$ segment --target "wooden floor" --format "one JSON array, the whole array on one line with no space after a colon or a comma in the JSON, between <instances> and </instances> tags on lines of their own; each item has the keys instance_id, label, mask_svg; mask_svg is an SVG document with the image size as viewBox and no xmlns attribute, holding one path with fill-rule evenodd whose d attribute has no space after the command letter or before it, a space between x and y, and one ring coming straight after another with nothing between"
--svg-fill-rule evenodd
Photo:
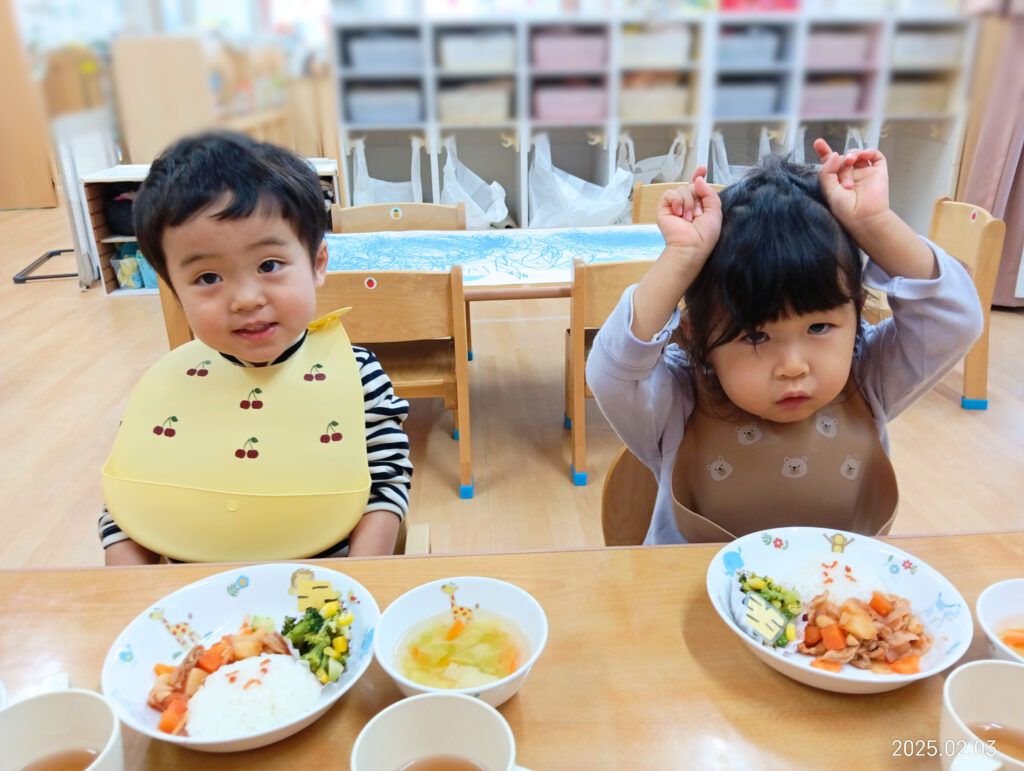
<instances>
[{"instance_id":1,"label":"wooden floor","mask_svg":"<svg viewBox=\"0 0 1024 771\"><path fill-rule=\"evenodd\" d=\"M112 443L127 396L142 372L167 349L157 296L108 297L97 283L83 293L74 278L13 284L10 277L45 251L72 244L63 209L0 212L0 351L0 495L0 569L33 566L89 566L103 564L95 526L101 505L100 469ZM474 359L470 365L475 498L458 498L457 445L451 438L452 422L438 400L413 401L408 427L415 466L410 521L428 522L434 553L521 550L601 545L600 512L601 482L620 443L591 400L587 407L590 485L576 488L570 481L568 432L563 429L563 336L569 314L567 299L478 303L473 306ZM901 505L893 533L923 533L1024 528L1024 311L994 311L988 412L967 412L959 407L959 368L890 426L893 454L901 489ZM53 260L39 272L74 272L71 255Z\"/></svg>"}]
</instances>

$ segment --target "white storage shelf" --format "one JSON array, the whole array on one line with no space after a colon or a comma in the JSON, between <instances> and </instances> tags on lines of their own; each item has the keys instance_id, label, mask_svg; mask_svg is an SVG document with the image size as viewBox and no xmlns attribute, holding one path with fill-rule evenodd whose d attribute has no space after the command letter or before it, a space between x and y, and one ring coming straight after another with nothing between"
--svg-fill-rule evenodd
<instances>
[{"instance_id":1,"label":"white storage shelf","mask_svg":"<svg viewBox=\"0 0 1024 771\"><path fill-rule=\"evenodd\" d=\"M801 135L817 132L842 145L848 125L858 128L869 145L877 145L893 123L903 131L916 120L931 143L944 142L943 161L952 164L964 127L962 101L972 53L974 22L956 16L955 0L804 0L797 11L689 11L649 14L618 7L603 17L416 18L407 22L339 24L335 33L344 144L351 135L373 137L372 126L380 126L396 146L411 133L425 138L424 191L428 201L440 194L441 138L453 133L459 144L459 156L469 167L490 165L495 158L517 158L497 180L507 190L511 217L522 224L528 210L528 172L533 135L544 130L552 136L554 164L574 141L582 144L579 155L565 161L592 182L605 183L613 173L619 135L635 127L644 134L644 151L664 145L657 154L663 154L678 131L689 139L685 173L708 161L710 133L721 126L740 139L739 156L756 144L762 124L770 127L775 145L791 150ZM408 154L381 151L371 157L371 176L398 180L408 176ZM922 196L933 198L950 192L940 169L921 167L906 159ZM367 92L375 89L388 94L375 101Z\"/></svg>"}]
</instances>

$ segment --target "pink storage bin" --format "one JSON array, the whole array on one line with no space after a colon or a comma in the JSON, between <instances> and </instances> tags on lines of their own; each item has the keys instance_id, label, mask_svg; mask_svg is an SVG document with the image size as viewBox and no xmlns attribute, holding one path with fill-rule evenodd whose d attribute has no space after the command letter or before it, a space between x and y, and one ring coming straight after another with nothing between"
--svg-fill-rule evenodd
<instances>
[{"instance_id":1,"label":"pink storage bin","mask_svg":"<svg viewBox=\"0 0 1024 771\"><path fill-rule=\"evenodd\" d=\"M606 37L602 34L588 34L554 31L536 33L531 40L533 65L538 69L559 70L581 70L602 68L606 65L608 52Z\"/></svg>"},{"instance_id":2,"label":"pink storage bin","mask_svg":"<svg viewBox=\"0 0 1024 771\"><path fill-rule=\"evenodd\" d=\"M720 5L721 10L727 12L772 11L791 11L799 9L797 0L721 0Z\"/></svg>"},{"instance_id":3,"label":"pink storage bin","mask_svg":"<svg viewBox=\"0 0 1024 771\"><path fill-rule=\"evenodd\" d=\"M821 83L806 83L803 88L800 114L805 117L814 116L828 116L857 114L861 95L862 87L860 83L854 82L844 83L825 82Z\"/></svg>"},{"instance_id":4,"label":"pink storage bin","mask_svg":"<svg viewBox=\"0 0 1024 771\"><path fill-rule=\"evenodd\" d=\"M534 104L534 118L539 120L575 122L591 120L603 120L607 118L608 98L606 89L601 86L565 86L551 85L536 87L533 94Z\"/></svg>"},{"instance_id":5,"label":"pink storage bin","mask_svg":"<svg viewBox=\"0 0 1024 771\"><path fill-rule=\"evenodd\" d=\"M814 31L808 37L806 59L807 66L812 68L849 67L863 66L869 63L871 36L867 31L840 31L836 32Z\"/></svg>"}]
</instances>

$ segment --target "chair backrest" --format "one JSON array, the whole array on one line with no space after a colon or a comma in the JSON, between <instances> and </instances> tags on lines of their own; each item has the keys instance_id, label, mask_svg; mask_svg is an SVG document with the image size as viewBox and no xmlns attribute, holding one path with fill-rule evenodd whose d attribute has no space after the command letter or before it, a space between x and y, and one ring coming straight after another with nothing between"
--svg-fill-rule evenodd
<instances>
[{"instance_id":1,"label":"chair backrest","mask_svg":"<svg viewBox=\"0 0 1024 771\"><path fill-rule=\"evenodd\" d=\"M971 275L987 318L993 297L1005 234L1005 223L982 208L969 203L956 202L946 196L935 201L929 234L929 238L966 266Z\"/></svg>"},{"instance_id":2,"label":"chair backrest","mask_svg":"<svg viewBox=\"0 0 1024 771\"><path fill-rule=\"evenodd\" d=\"M372 343L453 338L466 342L462 273L461 266L454 266L448 271L349 271L327 272L324 285L317 291L316 318L346 306L352 309L342 318L346 331L353 342ZM177 299L162 280L160 286L161 303L171 349L191 340L193 336Z\"/></svg>"},{"instance_id":3,"label":"chair backrest","mask_svg":"<svg viewBox=\"0 0 1024 771\"><path fill-rule=\"evenodd\" d=\"M636 181L633 188L633 215L632 220L633 224L646 223L655 223L658 205L664 192L674 189L684 184L683 182L644 184ZM724 185L713 184L709 186L718 193L724 189Z\"/></svg>"},{"instance_id":4,"label":"chair backrest","mask_svg":"<svg viewBox=\"0 0 1024 771\"><path fill-rule=\"evenodd\" d=\"M653 265L654 260L627 261L585 264L582 259L575 259L573 266L573 278L570 327L574 330L600 327L619 301L625 288L640 281Z\"/></svg>"},{"instance_id":5,"label":"chair backrest","mask_svg":"<svg viewBox=\"0 0 1024 771\"><path fill-rule=\"evenodd\" d=\"M431 230L466 230L465 204L461 201L455 206L430 203L390 203L345 207L336 204L331 206L331 220L333 233L354 233L386 231Z\"/></svg>"},{"instance_id":6,"label":"chair backrest","mask_svg":"<svg viewBox=\"0 0 1024 771\"><path fill-rule=\"evenodd\" d=\"M398 342L460 337L465 341L463 284L461 266L455 265L448 271L346 271L328 272L324 284L317 292L317 317L343 307L351 307L342 320L351 341L357 343ZM464 329L458 334L460 323Z\"/></svg>"},{"instance_id":7,"label":"chair backrest","mask_svg":"<svg viewBox=\"0 0 1024 771\"><path fill-rule=\"evenodd\" d=\"M642 544L649 528L657 495L657 481L652 471L641 462L625 445L613 461L606 475L602 493L602 529L606 546L631 545Z\"/></svg>"}]
</instances>

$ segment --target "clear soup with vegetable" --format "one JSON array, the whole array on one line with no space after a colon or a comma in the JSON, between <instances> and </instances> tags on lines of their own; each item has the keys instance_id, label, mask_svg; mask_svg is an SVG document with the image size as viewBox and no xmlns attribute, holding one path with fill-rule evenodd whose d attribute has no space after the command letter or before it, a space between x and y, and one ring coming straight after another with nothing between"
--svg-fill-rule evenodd
<instances>
[{"instance_id":1,"label":"clear soup with vegetable","mask_svg":"<svg viewBox=\"0 0 1024 771\"><path fill-rule=\"evenodd\" d=\"M528 644L521 630L507 618L492 612L477 610L468 623L454 622L450 611L429 618L412 628L399 645L397 668L406 679L429 687L451 689L474 688L495 682L513 673L529 656Z\"/></svg>"}]
</instances>

